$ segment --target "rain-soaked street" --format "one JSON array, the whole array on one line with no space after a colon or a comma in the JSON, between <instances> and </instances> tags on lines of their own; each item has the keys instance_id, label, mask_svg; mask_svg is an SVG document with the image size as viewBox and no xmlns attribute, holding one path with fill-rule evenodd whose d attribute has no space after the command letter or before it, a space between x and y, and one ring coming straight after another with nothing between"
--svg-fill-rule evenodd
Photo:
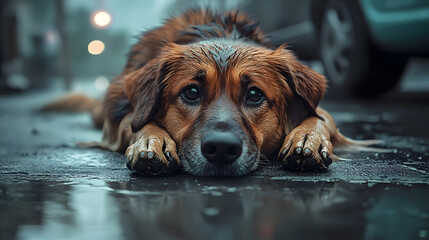
<instances>
[{"instance_id":1,"label":"rain-soaked street","mask_svg":"<svg viewBox=\"0 0 429 240\"><path fill-rule=\"evenodd\" d=\"M325 99L321 105L333 115L344 135L358 139L381 139L386 141L378 147L390 149L389 153L350 153L342 156L350 160L333 163L327 173L294 173L283 170L279 164L262 165L258 171L246 177L221 179L195 177L182 173L177 175L160 177L145 177L130 173L125 164L125 157L121 154L95 149L76 147L75 142L100 140L101 132L93 128L89 114L40 113L35 111L39 106L59 95L37 91L32 93L0 96L0 210L0 239L255 239L305 239L425 239L429 238L429 131L427 127L429 97L425 94L394 93L376 102Z\"/></svg>"},{"instance_id":2,"label":"rain-soaked street","mask_svg":"<svg viewBox=\"0 0 429 240\"><path fill-rule=\"evenodd\" d=\"M429 239L429 0L308 0L298 1L276 0L138 0L126 1L104 0L0 0L0 240L114 240L118 239L245 240L327 239L332 240L412 240ZM90 113L41 112L41 107L69 93L82 93L101 100L108 90L110 94L104 110L109 119L138 130L150 121L157 123L160 115L168 116L168 132L156 130L147 135L181 134L194 127L205 134L194 135L196 144L188 143L197 150L189 150L181 143L177 144L187 160L193 160L196 153L211 161L233 161L239 157L244 161L257 151L235 126L244 125L253 142L258 142L262 131L265 147L277 146L276 130L271 116L284 114L291 123L297 122L318 103L325 86L324 78L300 64L304 63L328 79L327 93L319 104L330 113L344 135L357 140L380 139L371 151L333 152L342 159L331 164L326 172L294 172L284 169L279 161L263 157L258 169L247 176L231 178L197 177L184 172L159 176L144 176L127 170L125 153L83 147L77 143L100 141L103 133L94 127ZM177 124L173 121L188 123L198 111L207 124ZM136 150L134 156L153 160L152 149L147 153ZM121 120L131 109L135 114L136 121ZM229 125L231 116L251 119ZM155 108L174 101L175 105L162 112ZM166 155L172 154L171 143L163 145ZM303 146L294 150L308 156L308 149ZM223 120L210 121L207 112ZM265 142L272 134L274 144ZM95 107L91 104L75 105L81 107ZM157 167L142 164L147 170ZM320 153L329 145L320 145ZM194 112L187 117L182 112Z\"/></svg>"}]
</instances>

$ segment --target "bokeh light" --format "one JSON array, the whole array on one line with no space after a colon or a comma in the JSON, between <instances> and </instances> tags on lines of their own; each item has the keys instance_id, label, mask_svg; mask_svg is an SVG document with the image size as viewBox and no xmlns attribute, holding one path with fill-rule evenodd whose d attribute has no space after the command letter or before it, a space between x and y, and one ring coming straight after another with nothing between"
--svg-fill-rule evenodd
<instances>
[{"instance_id":1,"label":"bokeh light","mask_svg":"<svg viewBox=\"0 0 429 240\"><path fill-rule=\"evenodd\" d=\"M104 51L105 47L104 43L102 41L98 40L93 40L95 41L91 41L88 45L88 52L93 55L98 55L102 53Z\"/></svg>"},{"instance_id":2,"label":"bokeh light","mask_svg":"<svg viewBox=\"0 0 429 240\"><path fill-rule=\"evenodd\" d=\"M109 26L111 22L111 16L108 12L104 11L98 11L92 14L92 21L91 21L94 26L100 28L105 28Z\"/></svg>"},{"instance_id":3,"label":"bokeh light","mask_svg":"<svg viewBox=\"0 0 429 240\"><path fill-rule=\"evenodd\" d=\"M104 76L101 76L97 77L94 84L95 84L96 89L103 92L108 88L109 84L109 80Z\"/></svg>"}]
</instances>

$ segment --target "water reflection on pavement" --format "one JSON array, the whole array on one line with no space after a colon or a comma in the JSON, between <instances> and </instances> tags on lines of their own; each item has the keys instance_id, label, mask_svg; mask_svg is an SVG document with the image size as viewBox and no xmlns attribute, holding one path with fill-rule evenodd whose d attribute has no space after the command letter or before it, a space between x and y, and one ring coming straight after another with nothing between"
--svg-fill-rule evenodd
<instances>
[{"instance_id":1,"label":"water reflection on pavement","mask_svg":"<svg viewBox=\"0 0 429 240\"><path fill-rule=\"evenodd\" d=\"M326 101L322 104L333 116L342 132L355 139L382 139L386 141L380 147L393 150L387 153L358 152L342 156L351 160L333 163L326 173L295 173L286 171L277 164L264 165L256 172L246 177L223 179L194 177L184 173L166 177L147 177L131 174L125 166L123 154L78 147L74 143L84 141L95 141L101 139L101 132L92 128L90 116L86 114L37 113L33 110L47 98L42 92L16 96L0 96L0 113L0 128L0 239L214 239L429 239L429 130L426 126L429 112L422 110L429 102L418 103L399 100L373 103L338 101Z\"/></svg>"},{"instance_id":2,"label":"water reflection on pavement","mask_svg":"<svg viewBox=\"0 0 429 240\"><path fill-rule=\"evenodd\" d=\"M429 185L413 184L413 191L409 191L411 187L406 185L378 184L355 184L342 181L332 182L292 182L260 178L220 179L198 179L188 176L173 178L147 178L135 176L133 181L121 182L110 182L94 179L77 179L72 182L58 182L36 181L24 184L0 184L0 195L2 239L199 239L285 239L320 239L411 239L426 238L429 230ZM401 226L394 229L390 226Z\"/></svg>"}]
</instances>

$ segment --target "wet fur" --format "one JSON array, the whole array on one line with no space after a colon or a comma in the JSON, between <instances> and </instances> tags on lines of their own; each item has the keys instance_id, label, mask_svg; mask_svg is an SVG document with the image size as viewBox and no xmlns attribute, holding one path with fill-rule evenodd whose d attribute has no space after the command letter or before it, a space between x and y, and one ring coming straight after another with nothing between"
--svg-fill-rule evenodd
<instances>
[{"instance_id":1,"label":"wet fur","mask_svg":"<svg viewBox=\"0 0 429 240\"><path fill-rule=\"evenodd\" d=\"M139 40L131 49L126 66L122 73L111 83L103 103L103 110L95 118L104 120L103 128L104 136L102 143L91 143L85 145L105 148L115 151L126 151L129 168L143 173L156 174L165 172L173 166L182 165L185 170L196 175L213 176L236 176L248 174L257 168L262 158L279 158L285 165L294 170L306 170L325 169L332 161L332 143L337 144L347 143L346 138L338 132L334 122L327 112L317 107L326 89L326 78L299 62L292 53L283 46L273 50L256 22L244 14L236 12L217 14L207 10L192 10L180 16L168 20L160 27L143 34ZM244 143L243 155L232 164L224 167L215 166L205 161L198 147L203 133L211 129L220 129L233 132L240 136ZM195 107L182 103L179 96L182 89L190 84L199 84L203 90L202 105ZM264 92L267 102L256 108L248 108L243 105L243 98L250 86L256 86ZM304 155L296 149L300 148L312 150L311 155ZM323 158L322 150L329 155Z\"/></svg>"}]
</instances>

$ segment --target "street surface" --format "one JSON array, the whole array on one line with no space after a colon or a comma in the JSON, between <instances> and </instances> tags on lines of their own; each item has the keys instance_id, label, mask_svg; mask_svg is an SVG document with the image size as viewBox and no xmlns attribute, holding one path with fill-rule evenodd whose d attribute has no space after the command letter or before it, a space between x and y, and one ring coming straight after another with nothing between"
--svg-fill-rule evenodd
<instances>
[{"instance_id":1,"label":"street surface","mask_svg":"<svg viewBox=\"0 0 429 240\"><path fill-rule=\"evenodd\" d=\"M429 98L428 94L394 93L376 102L364 102L328 97L320 104L331 113L343 134L356 139L381 139L385 142L377 147L392 150L387 153L365 152L346 153L341 156L350 160L333 163L326 173L297 173L286 171L276 162L271 165L262 165L259 170L246 177L221 179L196 177L183 173L177 175L157 177L147 177L132 173L126 168L123 154L94 149L88 149L76 146L76 142L101 140L101 132L93 128L89 114L41 113L35 110L60 94L38 91L22 94L0 96L0 239L298 239L429 239Z\"/></svg>"}]
</instances>

